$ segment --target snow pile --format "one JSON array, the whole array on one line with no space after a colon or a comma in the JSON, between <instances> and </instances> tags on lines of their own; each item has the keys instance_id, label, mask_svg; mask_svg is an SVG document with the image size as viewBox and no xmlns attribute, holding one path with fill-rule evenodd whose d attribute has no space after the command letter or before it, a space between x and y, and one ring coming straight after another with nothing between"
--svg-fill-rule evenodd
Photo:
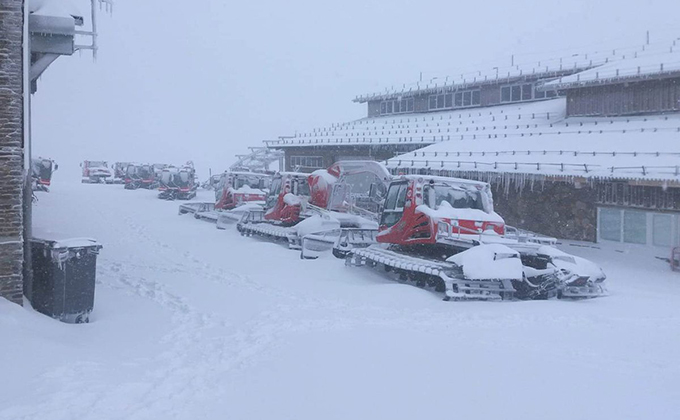
<instances>
[{"instance_id":1,"label":"snow pile","mask_svg":"<svg viewBox=\"0 0 680 420\"><path fill-rule=\"evenodd\" d=\"M587 259L577 256L568 254L556 248L549 246L541 246L538 250L539 253L548 255L552 257L552 260L556 267L566 270L581 277L586 276L593 280L602 278L603 279L606 277L602 269L598 265Z\"/></svg>"},{"instance_id":2,"label":"snow pile","mask_svg":"<svg viewBox=\"0 0 680 420\"><path fill-rule=\"evenodd\" d=\"M340 222L335 218L328 216L323 216L315 215L305 219L293 227L299 237L303 237L309 234L319 233L336 230L340 231Z\"/></svg>"},{"instance_id":3,"label":"snow pile","mask_svg":"<svg viewBox=\"0 0 680 420\"><path fill-rule=\"evenodd\" d=\"M489 244L485 245L479 245L450 257L446 260L462 267L465 277L475 280L492 279L522 279L523 271L521 260L518 252L504 245L496 244Z\"/></svg>"},{"instance_id":4,"label":"snow pile","mask_svg":"<svg viewBox=\"0 0 680 420\"><path fill-rule=\"evenodd\" d=\"M46 16L73 18L74 16L81 17L84 16L77 7L69 0L29 0L29 10L32 14Z\"/></svg>"},{"instance_id":5,"label":"snow pile","mask_svg":"<svg viewBox=\"0 0 680 420\"><path fill-rule=\"evenodd\" d=\"M314 171L309 175L316 177L319 181L319 187L326 187L331 185L337 182L337 178L331 174L325 169L319 169Z\"/></svg>"},{"instance_id":6,"label":"snow pile","mask_svg":"<svg viewBox=\"0 0 680 420\"><path fill-rule=\"evenodd\" d=\"M451 204L443 200L437 209L433 209L423 204L416 207L416 212L422 213L435 220L443 219L458 220L467 220L489 222L504 223L503 218L495 212L487 213L482 210L466 208L462 209L452 207Z\"/></svg>"},{"instance_id":7,"label":"snow pile","mask_svg":"<svg viewBox=\"0 0 680 420\"><path fill-rule=\"evenodd\" d=\"M91 185L62 182L34 205L34 227L56 227L74 237L94 237L106 247L97 260L96 298L91 324L67 325L0 299L0 420L297 419L302 420L377 419L437 419L457 417L468 419L538 420L609 419L675 419L680 411L679 366L680 277L663 262L629 244L581 244L568 249L601 265L612 281L609 298L579 301L493 302L443 302L438 294L389 280L373 271L349 267L333 257L301 262L298 253L271 243L242 237L236 229L218 230L213 225L178 215L176 203L156 199L156 191L138 190L133 194L116 185ZM212 192L199 190L197 200L210 201ZM554 398L577 402L565 410ZM434 401L452 402L445 409Z\"/></svg>"},{"instance_id":8,"label":"snow pile","mask_svg":"<svg viewBox=\"0 0 680 420\"><path fill-rule=\"evenodd\" d=\"M290 206L301 205L302 201L302 199L298 196L294 194L290 193L286 193L283 198L284 203Z\"/></svg>"}]
</instances>

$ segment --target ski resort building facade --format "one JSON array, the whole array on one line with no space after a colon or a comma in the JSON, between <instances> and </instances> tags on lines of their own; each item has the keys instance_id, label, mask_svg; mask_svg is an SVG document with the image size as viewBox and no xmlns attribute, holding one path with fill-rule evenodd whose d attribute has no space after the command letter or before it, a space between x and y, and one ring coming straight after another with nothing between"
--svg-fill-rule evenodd
<instances>
[{"instance_id":1,"label":"ski resort building facade","mask_svg":"<svg viewBox=\"0 0 680 420\"><path fill-rule=\"evenodd\" d=\"M24 36L23 1L0 0L0 32L4 40L0 43L0 116L0 296L17 303L21 303L23 292L22 274L23 260L23 200L24 166L23 139L24 88L23 73L24 65L23 44Z\"/></svg>"},{"instance_id":2,"label":"ski resort building facade","mask_svg":"<svg viewBox=\"0 0 680 420\"><path fill-rule=\"evenodd\" d=\"M79 50L97 51L96 11L102 3L110 7L110 0L91 0L91 19L87 28L83 29L86 20L77 8L61 0L47 0L39 2L31 2L12 0L0 0L0 31L2 38L0 45L0 133L0 296L20 304L31 274L31 259L29 241L31 237L31 214L32 196L30 162L31 158L30 123L29 119L30 95L36 92L38 79L49 66L59 57L72 55Z\"/></svg>"},{"instance_id":3,"label":"ski resort building facade","mask_svg":"<svg viewBox=\"0 0 680 420\"><path fill-rule=\"evenodd\" d=\"M492 185L496 207L508 224L560 238L595 242L610 241L655 247L663 255L671 247L680 245L680 51L672 44L574 58L568 64L565 58L537 64L532 68L514 67L504 73L497 69L491 74L477 73L452 80L413 86L357 97L355 102L368 104L366 118L266 142L268 147L285 151L287 169L307 171L328 166L337 160L363 158L385 161L394 174L434 174L487 181Z\"/></svg>"}]
</instances>

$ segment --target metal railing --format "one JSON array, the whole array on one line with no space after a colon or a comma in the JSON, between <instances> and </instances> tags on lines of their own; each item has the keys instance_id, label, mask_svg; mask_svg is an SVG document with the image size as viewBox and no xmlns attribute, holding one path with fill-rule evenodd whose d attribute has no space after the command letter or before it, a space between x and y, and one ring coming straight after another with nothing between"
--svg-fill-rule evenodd
<instances>
[{"instance_id":1,"label":"metal railing","mask_svg":"<svg viewBox=\"0 0 680 420\"><path fill-rule=\"evenodd\" d=\"M452 166L458 169L480 169L486 171L490 171L497 170L501 171L505 168L516 171L528 170L538 172L551 168L557 169L561 172L577 172L587 174L596 173L600 175L622 173L646 176L654 174L657 175L672 175L676 177L680 176L680 165L654 166L640 165L642 166L606 166L594 164L582 163L557 163L535 162L487 162L471 161L449 160L396 160L388 161L388 167L415 167L417 162L419 167L433 169L444 169Z\"/></svg>"}]
</instances>

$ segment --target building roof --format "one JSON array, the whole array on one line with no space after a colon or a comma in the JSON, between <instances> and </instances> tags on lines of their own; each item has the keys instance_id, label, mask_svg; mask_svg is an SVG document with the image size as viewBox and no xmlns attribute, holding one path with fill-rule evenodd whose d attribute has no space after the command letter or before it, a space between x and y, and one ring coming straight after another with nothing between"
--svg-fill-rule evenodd
<instances>
[{"instance_id":1,"label":"building roof","mask_svg":"<svg viewBox=\"0 0 680 420\"><path fill-rule=\"evenodd\" d=\"M599 66L546 83L542 86L547 89L568 89L586 86L620 83L627 81L642 80L650 78L671 77L680 77L680 43L676 40L671 43L661 44L645 48L645 50L623 56Z\"/></svg>"},{"instance_id":2,"label":"building roof","mask_svg":"<svg viewBox=\"0 0 680 420\"><path fill-rule=\"evenodd\" d=\"M451 140L471 138L486 138L490 134L504 133L507 129L514 136L519 129L515 128L520 122L522 126L529 125L539 130L553 122L561 121L565 115L564 99L519 103L482 108L473 108L424 113L399 114L372 118L365 118L296 134L295 136L266 141L267 146L271 148L332 146L363 145L426 145Z\"/></svg>"},{"instance_id":3,"label":"building roof","mask_svg":"<svg viewBox=\"0 0 680 420\"><path fill-rule=\"evenodd\" d=\"M359 95L352 101L361 103L377 100L382 100L447 91L487 84L510 83L519 79L556 78L562 77L564 79L570 75L626 58L633 57L655 48L662 48L668 51L669 43L660 43L652 47L640 45L599 51L582 52L538 60L524 60L512 65L507 62L494 65L480 66L476 68L460 71L445 77L430 78L417 82L402 84L386 88L382 91Z\"/></svg>"},{"instance_id":4,"label":"building roof","mask_svg":"<svg viewBox=\"0 0 680 420\"><path fill-rule=\"evenodd\" d=\"M552 119L543 118L527 119L513 118L491 121L486 114L484 120L471 120L463 126L466 134L387 160L388 168L440 169L466 172L491 172L507 174L540 175L551 177L571 177L613 179L629 179L680 183L680 114L630 117L580 117L564 118L565 98L531 104L529 109L539 115L541 109L560 116ZM484 114L489 108L478 110Z\"/></svg>"},{"instance_id":5,"label":"building roof","mask_svg":"<svg viewBox=\"0 0 680 420\"><path fill-rule=\"evenodd\" d=\"M69 18L78 17L82 17L83 15L77 6L68 0L31 0L29 4L29 12L38 15Z\"/></svg>"}]
</instances>

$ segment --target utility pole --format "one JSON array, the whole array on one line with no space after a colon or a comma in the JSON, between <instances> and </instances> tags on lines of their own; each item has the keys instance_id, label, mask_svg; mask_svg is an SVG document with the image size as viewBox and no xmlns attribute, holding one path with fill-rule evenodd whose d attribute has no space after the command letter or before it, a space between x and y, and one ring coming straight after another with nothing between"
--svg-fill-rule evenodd
<instances>
[{"instance_id":1,"label":"utility pole","mask_svg":"<svg viewBox=\"0 0 680 420\"><path fill-rule=\"evenodd\" d=\"M646 45L649 45L650 43L650 33L648 29L646 32Z\"/></svg>"}]
</instances>

